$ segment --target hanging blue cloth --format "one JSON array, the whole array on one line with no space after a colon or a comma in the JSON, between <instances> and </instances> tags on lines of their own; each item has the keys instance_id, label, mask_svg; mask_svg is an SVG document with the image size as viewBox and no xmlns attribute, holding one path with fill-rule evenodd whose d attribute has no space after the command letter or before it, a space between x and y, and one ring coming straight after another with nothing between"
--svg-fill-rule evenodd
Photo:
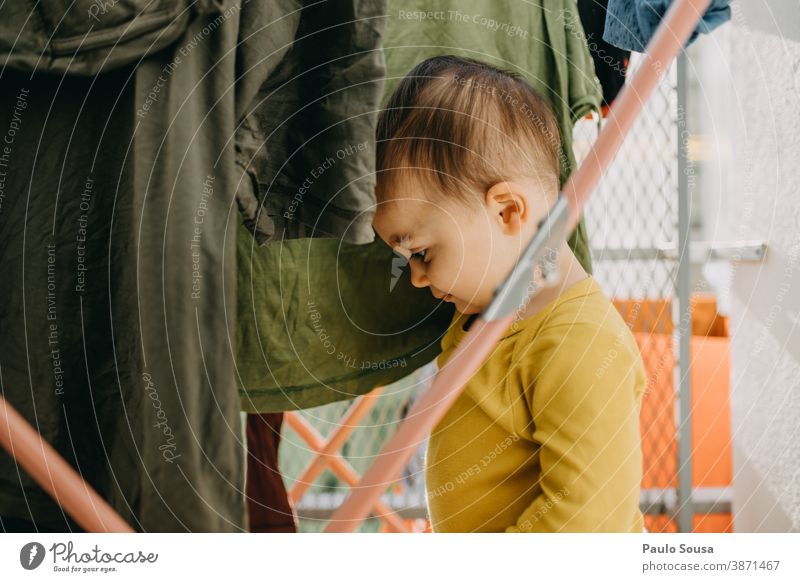
<instances>
[{"instance_id":1,"label":"hanging blue cloth","mask_svg":"<svg viewBox=\"0 0 800 582\"><path fill-rule=\"evenodd\" d=\"M609 0L608 2L603 40L617 47L638 52L644 52L645 46L655 32L672 0ZM712 0L707 10L697 28L691 35L687 44L693 42L700 33L708 33L731 18L730 0Z\"/></svg>"}]
</instances>

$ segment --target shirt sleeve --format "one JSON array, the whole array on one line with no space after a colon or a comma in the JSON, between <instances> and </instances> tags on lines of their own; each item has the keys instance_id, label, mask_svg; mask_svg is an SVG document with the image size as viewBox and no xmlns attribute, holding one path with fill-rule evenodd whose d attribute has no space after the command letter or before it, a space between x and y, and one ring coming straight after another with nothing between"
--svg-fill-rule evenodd
<instances>
[{"instance_id":1,"label":"shirt sleeve","mask_svg":"<svg viewBox=\"0 0 800 582\"><path fill-rule=\"evenodd\" d=\"M530 371L524 380L526 398L531 409L534 426L533 440L540 445L541 492L506 532L639 532L642 526L639 497L642 474L642 460L639 427L639 404L644 385L644 372L635 342L627 329L621 335L597 325L577 324L572 326L560 325L545 331L530 344L529 361L536 361L538 369Z\"/></svg>"}]
</instances>

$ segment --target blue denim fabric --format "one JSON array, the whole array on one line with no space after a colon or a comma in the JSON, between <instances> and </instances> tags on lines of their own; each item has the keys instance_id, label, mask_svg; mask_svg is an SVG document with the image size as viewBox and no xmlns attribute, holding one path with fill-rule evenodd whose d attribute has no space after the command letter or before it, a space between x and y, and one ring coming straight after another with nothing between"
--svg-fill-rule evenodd
<instances>
[{"instance_id":1,"label":"blue denim fabric","mask_svg":"<svg viewBox=\"0 0 800 582\"><path fill-rule=\"evenodd\" d=\"M617 47L638 52L644 52L645 47L654 33L672 0L608 0L603 40ZM708 33L718 26L729 20L731 16L730 0L713 0L697 28L689 38L687 45L694 41L700 33Z\"/></svg>"}]
</instances>

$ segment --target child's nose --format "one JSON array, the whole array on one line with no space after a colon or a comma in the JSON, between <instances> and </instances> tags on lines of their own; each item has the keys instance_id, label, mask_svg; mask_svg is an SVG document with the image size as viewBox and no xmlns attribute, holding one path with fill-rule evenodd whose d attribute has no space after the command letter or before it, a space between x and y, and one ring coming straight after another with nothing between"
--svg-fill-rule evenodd
<instances>
[{"instance_id":1,"label":"child's nose","mask_svg":"<svg viewBox=\"0 0 800 582\"><path fill-rule=\"evenodd\" d=\"M428 287L430 283L425 272L424 266L420 264L422 262L420 261L413 260L409 262L411 283L416 287L421 288Z\"/></svg>"}]
</instances>

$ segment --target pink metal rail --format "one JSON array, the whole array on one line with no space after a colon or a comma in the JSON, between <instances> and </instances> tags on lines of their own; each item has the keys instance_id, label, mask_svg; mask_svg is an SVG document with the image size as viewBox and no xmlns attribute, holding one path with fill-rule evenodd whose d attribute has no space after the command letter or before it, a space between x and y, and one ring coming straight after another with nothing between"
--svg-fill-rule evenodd
<instances>
[{"instance_id":1,"label":"pink metal rail","mask_svg":"<svg viewBox=\"0 0 800 582\"><path fill-rule=\"evenodd\" d=\"M111 507L39 434L4 398L0 395L0 442L11 455L36 481L85 531L96 532L116 532L129 533L134 531Z\"/></svg>"},{"instance_id":2,"label":"pink metal rail","mask_svg":"<svg viewBox=\"0 0 800 582\"><path fill-rule=\"evenodd\" d=\"M285 412L285 421L309 446L316 455L307 467L296 480L290 492L291 500L297 503L326 467L350 487L357 485L359 476L355 469L339 453L352 431L375 404L384 388L377 388L368 394L357 399L338 423L338 427L326 441L318 431L296 412ZM401 517L380 501L376 500L374 506L374 516L383 521L389 531L396 533L409 531Z\"/></svg>"},{"instance_id":3,"label":"pink metal rail","mask_svg":"<svg viewBox=\"0 0 800 582\"><path fill-rule=\"evenodd\" d=\"M379 497L408 462L416 449L460 394L465 384L485 360L514 316L513 308L519 305L521 293L535 268L543 265L547 247L575 227L590 196L661 77L665 73L708 7L710 0L676 0L670 7L646 50L643 62L612 106L603 128L585 160L565 184L561 194L518 264L498 291L493 302L476 321L427 391L415 402L406 419L356 486L353 493L334 514L325 532L351 532L376 508L383 513ZM104 532L132 532L131 528L75 471L4 398L0 395L0 443L11 455L64 509L85 531Z\"/></svg>"}]
</instances>

